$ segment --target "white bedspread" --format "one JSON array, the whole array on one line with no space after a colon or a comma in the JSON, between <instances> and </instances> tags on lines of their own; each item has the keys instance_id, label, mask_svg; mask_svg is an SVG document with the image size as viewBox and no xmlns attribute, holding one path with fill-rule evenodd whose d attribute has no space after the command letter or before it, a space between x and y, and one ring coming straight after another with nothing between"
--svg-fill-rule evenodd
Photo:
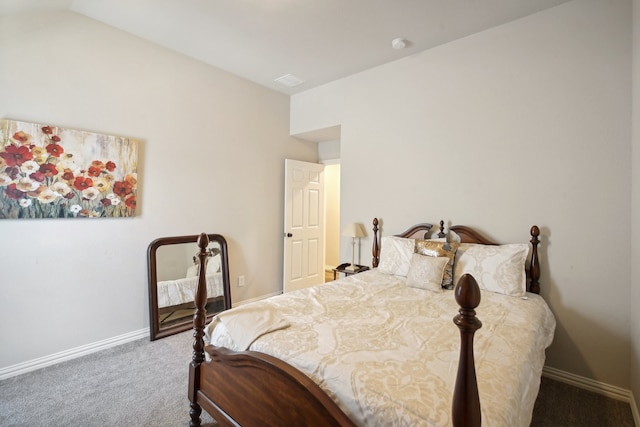
<instances>
[{"instance_id":1,"label":"white bedspread","mask_svg":"<svg viewBox=\"0 0 640 427\"><path fill-rule=\"evenodd\" d=\"M158 307L161 308L185 303L194 301L199 277L195 276L174 280L161 281L157 283L158 303ZM223 295L222 277L221 273L215 273L206 276L207 282L207 299Z\"/></svg>"},{"instance_id":2,"label":"white bedspread","mask_svg":"<svg viewBox=\"0 0 640 427\"><path fill-rule=\"evenodd\" d=\"M276 318L289 326L257 336L249 348L283 359L309 376L329 394L352 420L362 426L451 426L451 405L460 347L459 331L452 320L459 310L452 290L439 293L407 287L403 277L391 276L372 270L319 286L277 296L239 307L245 309L265 305L269 311L280 313ZM556 322L544 300L536 294L528 294L525 299L484 292L476 312L483 325L476 333L474 347L483 425L493 427L529 426L545 358L545 348L552 342ZM214 321L206 329L206 339L216 345L237 349L236 341L247 342L248 337L234 338L223 321ZM234 309L224 314L232 316Z\"/></svg>"}]
</instances>

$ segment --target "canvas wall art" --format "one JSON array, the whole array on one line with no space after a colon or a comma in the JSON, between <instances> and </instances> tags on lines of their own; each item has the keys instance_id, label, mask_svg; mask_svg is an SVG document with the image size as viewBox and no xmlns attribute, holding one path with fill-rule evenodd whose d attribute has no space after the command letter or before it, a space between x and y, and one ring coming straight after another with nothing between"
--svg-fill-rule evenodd
<instances>
[{"instance_id":1,"label":"canvas wall art","mask_svg":"<svg viewBox=\"0 0 640 427\"><path fill-rule=\"evenodd\" d=\"M4 119L0 121L0 219L35 218L99 218L130 217L135 216L138 190L137 182L138 140L124 137L100 134L58 127L47 124L40 124Z\"/></svg>"}]
</instances>

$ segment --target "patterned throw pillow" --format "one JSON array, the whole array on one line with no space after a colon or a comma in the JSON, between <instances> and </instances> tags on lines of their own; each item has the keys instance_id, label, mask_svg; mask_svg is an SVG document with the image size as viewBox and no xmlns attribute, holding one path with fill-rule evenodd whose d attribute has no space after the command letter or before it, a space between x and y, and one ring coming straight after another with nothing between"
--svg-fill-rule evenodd
<instances>
[{"instance_id":1,"label":"patterned throw pillow","mask_svg":"<svg viewBox=\"0 0 640 427\"><path fill-rule=\"evenodd\" d=\"M414 239L410 239L393 236L386 236L381 239L380 260L378 267L378 271L387 274L402 276L406 277L410 266L412 254L414 253L415 243Z\"/></svg>"},{"instance_id":2,"label":"patterned throw pillow","mask_svg":"<svg viewBox=\"0 0 640 427\"><path fill-rule=\"evenodd\" d=\"M471 274L476 280L480 289L507 295L522 297L526 292L526 280L525 265L529 250L528 244L485 245L477 244L461 244L456 257L454 275L456 285L461 276L466 273Z\"/></svg>"},{"instance_id":3,"label":"patterned throw pillow","mask_svg":"<svg viewBox=\"0 0 640 427\"><path fill-rule=\"evenodd\" d=\"M442 282L442 287L446 289L453 289L453 266L455 259L455 255L459 245L459 242L442 242L430 240L416 240L415 245L415 251L419 254L434 257L448 257L448 262L444 274Z\"/></svg>"},{"instance_id":4,"label":"patterned throw pillow","mask_svg":"<svg viewBox=\"0 0 640 427\"><path fill-rule=\"evenodd\" d=\"M445 269L449 260L447 257L438 257L426 256L415 253L413 253L411 262L406 282L408 286L438 292L442 292L442 282Z\"/></svg>"}]
</instances>

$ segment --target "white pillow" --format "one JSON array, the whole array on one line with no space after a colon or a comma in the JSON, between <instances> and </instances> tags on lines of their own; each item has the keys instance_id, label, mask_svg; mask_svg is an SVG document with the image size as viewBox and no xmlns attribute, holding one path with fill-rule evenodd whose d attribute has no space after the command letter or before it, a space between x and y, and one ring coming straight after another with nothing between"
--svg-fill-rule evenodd
<instances>
[{"instance_id":1,"label":"white pillow","mask_svg":"<svg viewBox=\"0 0 640 427\"><path fill-rule=\"evenodd\" d=\"M197 272L198 266L196 263L188 268L186 275L186 278L196 277L197 276Z\"/></svg>"},{"instance_id":2,"label":"white pillow","mask_svg":"<svg viewBox=\"0 0 640 427\"><path fill-rule=\"evenodd\" d=\"M407 276L411 262L411 258L415 248L415 243L414 239L410 239L393 236L386 236L381 239L381 246L380 261L378 266L378 270L383 273L401 276Z\"/></svg>"},{"instance_id":3,"label":"white pillow","mask_svg":"<svg viewBox=\"0 0 640 427\"><path fill-rule=\"evenodd\" d=\"M454 267L454 285L456 285L462 275L468 273L474 277L481 289L497 293L514 296L524 296L526 292L526 283L525 264L529 250L528 244L516 244L494 245L470 244L463 243L458 247Z\"/></svg>"},{"instance_id":4,"label":"white pillow","mask_svg":"<svg viewBox=\"0 0 640 427\"><path fill-rule=\"evenodd\" d=\"M218 254L208 259L207 264L206 275L212 275L216 273L220 272L220 255ZM197 276L198 263L190 266L187 271L186 278L195 277Z\"/></svg>"},{"instance_id":5,"label":"white pillow","mask_svg":"<svg viewBox=\"0 0 640 427\"><path fill-rule=\"evenodd\" d=\"M413 253L411 262L406 282L408 286L438 292L442 292L442 282L445 269L449 261L449 257L437 257L422 255Z\"/></svg>"},{"instance_id":6,"label":"white pillow","mask_svg":"<svg viewBox=\"0 0 640 427\"><path fill-rule=\"evenodd\" d=\"M217 254L208 259L207 264L206 273L207 275L211 275L219 272L220 271L221 263L220 256L221 255Z\"/></svg>"}]
</instances>

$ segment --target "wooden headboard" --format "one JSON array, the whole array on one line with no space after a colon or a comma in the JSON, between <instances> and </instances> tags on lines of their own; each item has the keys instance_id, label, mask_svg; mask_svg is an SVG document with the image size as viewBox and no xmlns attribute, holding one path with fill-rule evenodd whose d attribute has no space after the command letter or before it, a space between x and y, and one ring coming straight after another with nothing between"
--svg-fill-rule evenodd
<instances>
[{"instance_id":1,"label":"wooden headboard","mask_svg":"<svg viewBox=\"0 0 640 427\"><path fill-rule=\"evenodd\" d=\"M538 226L533 225L530 230L531 239L529 241L531 244L530 259L525 267L527 280L527 290L533 293L540 294L540 288L539 282L540 274L540 269L538 251L539 239L540 231ZM469 226L459 225L449 226L449 231L454 232L460 239L460 243L470 243L490 245L499 245L501 244L487 238ZM416 225L401 233L396 235L398 237L408 238L427 239L429 232L432 228L432 224L426 223L422 223ZM379 222L377 218L373 218L373 227L374 239L372 249L372 267L377 267L380 260L380 249ZM444 222L441 220L438 234L436 235L440 238L446 237Z\"/></svg>"}]
</instances>

